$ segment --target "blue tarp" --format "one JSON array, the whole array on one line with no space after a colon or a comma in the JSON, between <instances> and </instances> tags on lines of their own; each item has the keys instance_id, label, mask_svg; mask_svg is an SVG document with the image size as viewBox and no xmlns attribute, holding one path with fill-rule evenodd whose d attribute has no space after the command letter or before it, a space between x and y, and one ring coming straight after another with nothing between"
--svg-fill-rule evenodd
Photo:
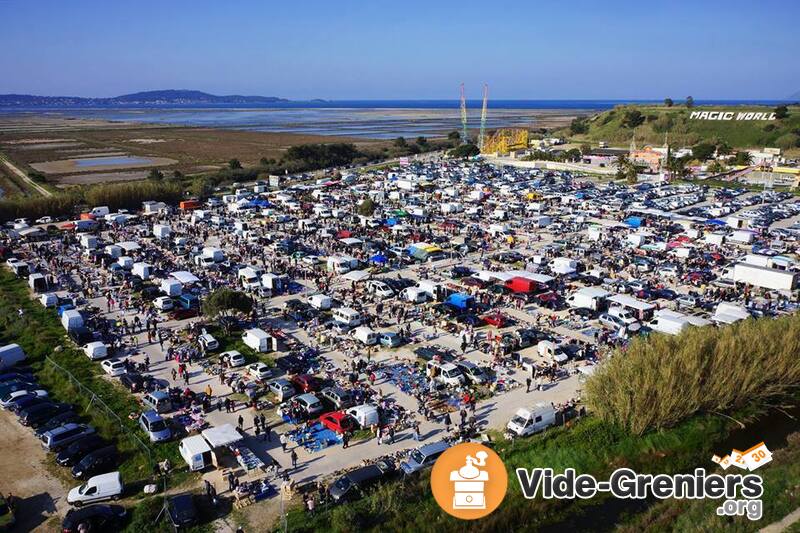
<instances>
[{"instance_id":1,"label":"blue tarp","mask_svg":"<svg viewBox=\"0 0 800 533\"><path fill-rule=\"evenodd\" d=\"M643 219L640 217L635 217L631 216L624 220L624 223L633 228L638 228L642 225Z\"/></svg>"},{"instance_id":2,"label":"blue tarp","mask_svg":"<svg viewBox=\"0 0 800 533\"><path fill-rule=\"evenodd\" d=\"M463 310L468 309L472 305L474 300L472 296L466 294L460 293L455 293L448 296L445 302L447 304Z\"/></svg>"},{"instance_id":3,"label":"blue tarp","mask_svg":"<svg viewBox=\"0 0 800 533\"><path fill-rule=\"evenodd\" d=\"M252 204L258 207L264 208L269 207L271 206L270 202L264 199L256 199L251 201Z\"/></svg>"},{"instance_id":4,"label":"blue tarp","mask_svg":"<svg viewBox=\"0 0 800 533\"><path fill-rule=\"evenodd\" d=\"M386 225L389 226L393 226L397 224L398 224L398 220L395 218L388 218L386 221Z\"/></svg>"},{"instance_id":5,"label":"blue tarp","mask_svg":"<svg viewBox=\"0 0 800 533\"><path fill-rule=\"evenodd\" d=\"M379 254L372 256L370 259L371 262L382 264L387 262L387 260L386 256Z\"/></svg>"},{"instance_id":6,"label":"blue tarp","mask_svg":"<svg viewBox=\"0 0 800 533\"><path fill-rule=\"evenodd\" d=\"M715 225L724 226L726 225L726 222L723 221L718 219L708 219L706 222L706 223Z\"/></svg>"}]
</instances>

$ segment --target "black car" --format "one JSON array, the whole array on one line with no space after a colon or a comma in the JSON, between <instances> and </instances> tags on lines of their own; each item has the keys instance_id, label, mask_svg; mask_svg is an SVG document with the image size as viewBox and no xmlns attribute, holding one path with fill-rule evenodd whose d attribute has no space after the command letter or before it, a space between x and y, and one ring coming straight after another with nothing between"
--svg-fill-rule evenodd
<instances>
[{"instance_id":1,"label":"black car","mask_svg":"<svg viewBox=\"0 0 800 533\"><path fill-rule=\"evenodd\" d=\"M62 523L62 533L76 533L82 525L86 527L86 531L116 531L120 530L126 516L127 512L124 507L117 505L105 505L99 504L84 507L77 509L70 509L67 513Z\"/></svg>"},{"instance_id":2,"label":"black car","mask_svg":"<svg viewBox=\"0 0 800 533\"><path fill-rule=\"evenodd\" d=\"M61 451L56 456L56 462L62 466L71 466L80 461L83 457L92 452L108 445L108 443L97 434L91 434L71 443L68 447Z\"/></svg>"},{"instance_id":3,"label":"black car","mask_svg":"<svg viewBox=\"0 0 800 533\"><path fill-rule=\"evenodd\" d=\"M7 372L9 373L0 374L0 384L4 384L10 382L16 381L31 382L35 382L35 377L31 373L27 372Z\"/></svg>"},{"instance_id":4,"label":"black car","mask_svg":"<svg viewBox=\"0 0 800 533\"><path fill-rule=\"evenodd\" d=\"M62 403L55 403L53 404L39 404L20 413L20 422L24 425L34 428L37 428L48 421L53 417L73 410L73 405Z\"/></svg>"},{"instance_id":5,"label":"black car","mask_svg":"<svg viewBox=\"0 0 800 533\"><path fill-rule=\"evenodd\" d=\"M199 520L197 508L194 502L194 498L192 494L181 494L167 498L166 508L169 519L175 529L187 528L196 525Z\"/></svg>"},{"instance_id":6,"label":"black car","mask_svg":"<svg viewBox=\"0 0 800 533\"><path fill-rule=\"evenodd\" d=\"M454 279L459 279L465 277L470 276L474 273L470 268L462 266L454 266L450 271L450 277Z\"/></svg>"},{"instance_id":7,"label":"black car","mask_svg":"<svg viewBox=\"0 0 800 533\"><path fill-rule=\"evenodd\" d=\"M41 388L35 380L31 379L32 380L12 380L0 385L0 397L4 397L13 392L21 390L33 390Z\"/></svg>"},{"instance_id":8,"label":"black car","mask_svg":"<svg viewBox=\"0 0 800 533\"><path fill-rule=\"evenodd\" d=\"M150 390L153 380L152 376L130 372L120 376L120 383L132 393L137 393Z\"/></svg>"},{"instance_id":9,"label":"black car","mask_svg":"<svg viewBox=\"0 0 800 533\"><path fill-rule=\"evenodd\" d=\"M19 396L9 403L8 407L12 412L16 413L33 406L45 403L51 403L51 401L46 397L39 396L33 393L30 393Z\"/></svg>"},{"instance_id":10,"label":"black car","mask_svg":"<svg viewBox=\"0 0 800 533\"><path fill-rule=\"evenodd\" d=\"M329 486L328 493L335 502L350 501L357 499L361 496L364 490L380 481L395 471L395 466L392 462L384 460L374 464L358 468L347 473L342 476Z\"/></svg>"},{"instance_id":11,"label":"black car","mask_svg":"<svg viewBox=\"0 0 800 533\"><path fill-rule=\"evenodd\" d=\"M69 336L74 342L80 346L84 345L95 340L93 332L84 326L80 326L69 330Z\"/></svg>"},{"instance_id":12,"label":"black car","mask_svg":"<svg viewBox=\"0 0 800 533\"><path fill-rule=\"evenodd\" d=\"M79 419L78 415L73 411L67 411L53 417L38 427L35 431L36 436L39 437L48 431L55 429L65 424L78 421Z\"/></svg>"},{"instance_id":13,"label":"black car","mask_svg":"<svg viewBox=\"0 0 800 533\"><path fill-rule=\"evenodd\" d=\"M292 354L280 357L275 360L276 365L287 374L303 374L309 367L308 363L299 357Z\"/></svg>"},{"instance_id":14,"label":"black car","mask_svg":"<svg viewBox=\"0 0 800 533\"><path fill-rule=\"evenodd\" d=\"M80 479L86 479L104 473L112 471L117 465L118 454L115 446L111 445L90 452L74 465L71 472L73 477Z\"/></svg>"},{"instance_id":15,"label":"black car","mask_svg":"<svg viewBox=\"0 0 800 533\"><path fill-rule=\"evenodd\" d=\"M592 309L583 307L573 308L571 312L578 316L586 319L590 319L594 318L595 313Z\"/></svg>"}]
</instances>

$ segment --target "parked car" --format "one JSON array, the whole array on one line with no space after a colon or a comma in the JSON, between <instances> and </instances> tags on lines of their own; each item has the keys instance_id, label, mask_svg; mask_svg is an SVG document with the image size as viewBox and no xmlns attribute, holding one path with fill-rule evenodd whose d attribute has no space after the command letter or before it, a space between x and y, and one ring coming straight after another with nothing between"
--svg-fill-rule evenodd
<instances>
[{"instance_id":1,"label":"parked car","mask_svg":"<svg viewBox=\"0 0 800 533\"><path fill-rule=\"evenodd\" d=\"M272 376L272 370L269 366L262 362L258 362L247 366L246 371L248 375L254 379L261 381L268 379Z\"/></svg>"},{"instance_id":2,"label":"parked car","mask_svg":"<svg viewBox=\"0 0 800 533\"><path fill-rule=\"evenodd\" d=\"M72 476L78 479L86 479L109 471L116 467L118 458L118 453L115 446L111 445L93 451L84 456L81 460L74 465L71 470Z\"/></svg>"},{"instance_id":3,"label":"parked car","mask_svg":"<svg viewBox=\"0 0 800 533\"><path fill-rule=\"evenodd\" d=\"M104 360L101 364L101 368L109 375L113 377L120 376L127 372L126 368L123 362L116 358Z\"/></svg>"},{"instance_id":4,"label":"parked car","mask_svg":"<svg viewBox=\"0 0 800 533\"><path fill-rule=\"evenodd\" d=\"M354 404L351 394L347 391L339 387L325 387L318 395L323 402L335 410L340 410L348 408Z\"/></svg>"},{"instance_id":5,"label":"parked car","mask_svg":"<svg viewBox=\"0 0 800 533\"><path fill-rule=\"evenodd\" d=\"M176 530L187 528L198 524L199 520L198 512L194 502L194 498L192 494L179 494L168 498L166 504L166 513L172 526Z\"/></svg>"},{"instance_id":6,"label":"parked car","mask_svg":"<svg viewBox=\"0 0 800 533\"><path fill-rule=\"evenodd\" d=\"M268 382L268 390L276 396L279 402L282 402L295 395L296 391L293 385L288 380L281 378Z\"/></svg>"},{"instance_id":7,"label":"parked car","mask_svg":"<svg viewBox=\"0 0 800 533\"><path fill-rule=\"evenodd\" d=\"M69 509L62 523L62 533L77 533L80 531L120 531L124 523L127 513L126 509L122 506L116 505L95 504L77 509Z\"/></svg>"},{"instance_id":8,"label":"parked car","mask_svg":"<svg viewBox=\"0 0 800 533\"><path fill-rule=\"evenodd\" d=\"M73 410L72 405L61 403L48 403L44 404L35 405L20 412L20 421L23 425L35 428L46 422L57 415Z\"/></svg>"},{"instance_id":9,"label":"parked car","mask_svg":"<svg viewBox=\"0 0 800 533\"><path fill-rule=\"evenodd\" d=\"M237 367L242 366L246 363L245 358L239 351L233 350L231 351L227 351L220 354L220 360L227 360L229 367Z\"/></svg>"},{"instance_id":10,"label":"parked car","mask_svg":"<svg viewBox=\"0 0 800 533\"><path fill-rule=\"evenodd\" d=\"M56 456L56 462L61 466L71 466L79 461L87 454L102 447L107 446L107 442L95 433L81 437L59 452Z\"/></svg>"},{"instance_id":11,"label":"parked car","mask_svg":"<svg viewBox=\"0 0 800 533\"><path fill-rule=\"evenodd\" d=\"M393 463L387 460L383 460L371 465L361 467L344 474L331 484L328 489L328 493L334 502L352 501L358 499L364 494L365 490L384 479L390 474L395 471L395 467Z\"/></svg>"},{"instance_id":12,"label":"parked car","mask_svg":"<svg viewBox=\"0 0 800 533\"><path fill-rule=\"evenodd\" d=\"M48 391L41 389L25 389L12 392L0 398L0 405L5 408L9 408L13 405L18 405L29 400L38 399L46 399L48 396Z\"/></svg>"},{"instance_id":13,"label":"parked car","mask_svg":"<svg viewBox=\"0 0 800 533\"><path fill-rule=\"evenodd\" d=\"M354 418L348 414L342 411L333 411L335 412L326 413L320 416L319 421L327 428L335 432L340 433L350 432L354 430L358 427L358 424Z\"/></svg>"},{"instance_id":14,"label":"parked car","mask_svg":"<svg viewBox=\"0 0 800 533\"><path fill-rule=\"evenodd\" d=\"M148 436L151 442L160 442L168 440L173 436L170 428L162 417L155 410L150 410L142 413L139 418L139 424Z\"/></svg>"},{"instance_id":15,"label":"parked car","mask_svg":"<svg viewBox=\"0 0 800 533\"><path fill-rule=\"evenodd\" d=\"M298 390L304 393L313 392L320 390L320 381L317 377L307 374L299 374L292 377L291 382Z\"/></svg>"},{"instance_id":16,"label":"parked car","mask_svg":"<svg viewBox=\"0 0 800 533\"><path fill-rule=\"evenodd\" d=\"M44 432L40 437L43 447L48 451L53 452L57 452L73 442L83 437L94 433L95 431L93 427L87 425L70 422L51 430Z\"/></svg>"},{"instance_id":17,"label":"parked car","mask_svg":"<svg viewBox=\"0 0 800 533\"><path fill-rule=\"evenodd\" d=\"M406 475L412 474L433 465L437 458L451 446L447 441L440 441L424 445L412 451L409 455L406 461L402 462L400 466L403 471Z\"/></svg>"},{"instance_id":18,"label":"parked car","mask_svg":"<svg viewBox=\"0 0 800 533\"><path fill-rule=\"evenodd\" d=\"M49 419L48 421L38 427L35 431L36 436L39 438L45 433L52 430L60 427L68 423L74 423L79 421L79 416L73 411L66 411Z\"/></svg>"}]
</instances>

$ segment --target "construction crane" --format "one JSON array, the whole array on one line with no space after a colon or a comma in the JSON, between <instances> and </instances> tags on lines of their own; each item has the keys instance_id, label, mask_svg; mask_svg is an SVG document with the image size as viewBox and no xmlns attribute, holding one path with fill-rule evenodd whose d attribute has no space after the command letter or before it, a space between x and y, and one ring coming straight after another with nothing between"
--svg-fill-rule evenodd
<instances>
[{"instance_id":1,"label":"construction crane","mask_svg":"<svg viewBox=\"0 0 800 533\"><path fill-rule=\"evenodd\" d=\"M460 106L462 126L462 142L466 145L469 141L467 123L467 112L465 95L464 88L464 83L461 83L460 88Z\"/></svg>"},{"instance_id":2,"label":"construction crane","mask_svg":"<svg viewBox=\"0 0 800 533\"><path fill-rule=\"evenodd\" d=\"M485 138L485 129L487 113L488 95L488 84L484 84L483 91L483 98L481 115L480 120L480 128L479 132L478 145L481 150L483 149Z\"/></svg>"}]
</instances>

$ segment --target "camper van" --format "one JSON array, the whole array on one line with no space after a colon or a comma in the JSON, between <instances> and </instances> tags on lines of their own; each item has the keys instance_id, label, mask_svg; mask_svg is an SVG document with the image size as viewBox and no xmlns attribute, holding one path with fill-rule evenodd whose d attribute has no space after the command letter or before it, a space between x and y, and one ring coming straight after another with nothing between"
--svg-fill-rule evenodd
<instances>
[{"instance_id":1,"label":"camper van","mask_svg":"<svg viewBox=\"0 0 800 533\"><path fill-rule=\"evenodd\" d=\"M120 473L117 471L91 477L83 485L74 488L69 491L67 498L67 502L76 506L81 506L85 504L108 500L116 500L121 496L124 487L121 478Z\"/></svg>"},{"instance_id":2,"label":"camper van","mask_svg":"<svg viewBox=\"0 0 800 533\"><path fill-rule=\"evenodd\" d=\"M552 405L544 403L539 403L531 408L522 408L518 409L507 425L507 429L513 434L519 437L527 436L542 431L555 424L556 420L556 413L555 409Z\"/></svg>"}]
</instances>

